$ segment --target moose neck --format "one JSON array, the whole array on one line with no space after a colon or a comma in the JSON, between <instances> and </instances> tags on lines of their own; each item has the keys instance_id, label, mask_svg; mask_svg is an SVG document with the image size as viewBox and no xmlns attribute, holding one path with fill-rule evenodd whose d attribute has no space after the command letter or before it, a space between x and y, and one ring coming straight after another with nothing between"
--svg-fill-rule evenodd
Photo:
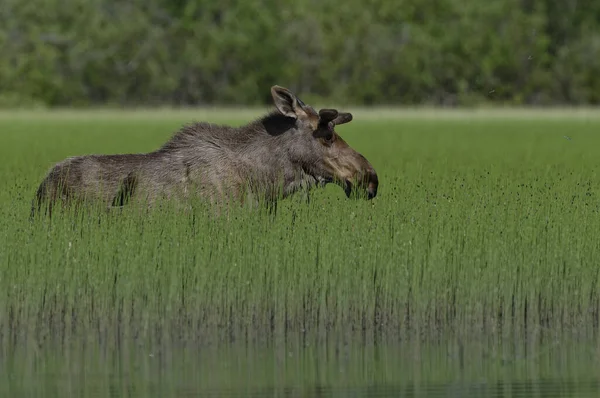
<instances>
[{"instance_id":1,"label":"moose neck","mask_svg":"<svg viewBox=\"0 0 600 398\"><path fill-rule=\"evenodd\" d=\"M257 130L262 130L272 137L276 137L281 135L295 127L295 119L285 116L278 112L271 112L253 123L251 123Z\"/></svg>"},{"instance_id":2,"label":"moose neck","mask_svg":"<svg viewBox=\"0 0 600 398\"><path fill-rule=\"evenodd\" d=\"M296 138L300 132L295 131L296 121L277 112L272 112L249 124L239 128L238 134L243 135L248 134L243 150L248 156L247 166L249 171L264 184L271 186L277 190L281 190L285 197L300 189L306 189L314 186L316 180L305 172L300 161L293 157L298 145Z\"/></svg>"}]
</instances>

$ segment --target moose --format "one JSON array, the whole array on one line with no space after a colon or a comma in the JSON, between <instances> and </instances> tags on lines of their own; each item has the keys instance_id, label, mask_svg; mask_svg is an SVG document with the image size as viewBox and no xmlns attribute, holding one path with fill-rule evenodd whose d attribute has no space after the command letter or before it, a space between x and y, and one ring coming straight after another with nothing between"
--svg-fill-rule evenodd
<instances>
[{"instance_id":1,"label":"moose","mask_svg":"<svg viewBox=\"0 0 600 398\"><path fill-rule=\"evenodd\" d=\"M321 109L318 113L288 89L275 84L271 89L272 98L276 109L240 128L203 122L184 125L160 149L147 153L100 155L96 154L70 157L54 165L39 186L32 207L32 215L44 205L49 214L59 200L64 204L95 201L108 208L120 208L133 201L144 201L149 205L159 198L180 198L201 197L213 203L262 199L271 204L298 191L333 183L342 186L348 198L353 194L371 199L377 195L378 178L374 169L367 159L348 145L335 131L335 127L351 121L354 117L349 113L339 112L335 109Z\"/></svg>"}]
</instances>

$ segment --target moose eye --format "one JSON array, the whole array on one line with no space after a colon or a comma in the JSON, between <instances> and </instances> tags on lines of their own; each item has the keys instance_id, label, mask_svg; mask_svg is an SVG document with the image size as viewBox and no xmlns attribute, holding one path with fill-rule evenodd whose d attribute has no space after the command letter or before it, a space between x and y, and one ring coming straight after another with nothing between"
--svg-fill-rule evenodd
<instances>
[{"instance_id":1,"label":"moose eye","mask_svg":"<svg viewBox=\"0 0 600 398\"><path fill-rule=\"evenodd\" d=\"M325 141L328 143L329 143L333 142L334 138L334 135L332 131L328 131L324 136Z\"/></svg>"},{"instance_id":2,"label":"moose eye","mask_svg":"<svg viewBox=\"0 0 600 398\"><path fill-rule=\"evenodd\" d=\"M330 145L334 140L335 142L335 135L334 130L335 124L331 121L326 124L324 122L317 131L316 134L320 137L324 144Z\"/></svg>"}]
</instances>

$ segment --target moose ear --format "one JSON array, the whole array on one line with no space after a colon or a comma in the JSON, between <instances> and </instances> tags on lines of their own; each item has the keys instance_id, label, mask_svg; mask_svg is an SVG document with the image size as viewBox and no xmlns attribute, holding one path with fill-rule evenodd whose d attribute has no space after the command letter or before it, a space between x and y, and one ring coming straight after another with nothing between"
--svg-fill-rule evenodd
<instances>
[{"instance_id":1,"label":"moose ear","mask_svg":"<svg viewBox=\"0 0 600 398\"><path fill-rule=\"evenodd\" d=\"M283 87L275 85L271 88L271 92L276 108L284 115L296 119L298 118L298 114L299 106L297 97L293 93L287 89Z\"/></svg>"}]
</instances>

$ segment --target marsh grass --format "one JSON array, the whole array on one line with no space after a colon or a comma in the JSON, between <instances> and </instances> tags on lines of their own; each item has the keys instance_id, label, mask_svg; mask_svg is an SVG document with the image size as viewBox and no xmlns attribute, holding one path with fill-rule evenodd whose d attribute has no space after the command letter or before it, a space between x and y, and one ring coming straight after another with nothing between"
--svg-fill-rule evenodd
<instances>
[{"instance_id":1,"label":"marsh grass","mask_svg":"<svg viewBox=\"0 0 600 398\"><path fill-rule=\"evenodd\" d=\"M216 216L201 202L185 213L166 203L158 210L148 211L133 207L115 211L71 214L30 222L28 216L35 189L52 163L73 154L139 152L155 149L184 121L130 120L121 116L115 119L5 118L0 121L1 191L0 250L0 330L3 348L25 343L32 347L48 341L65 345L77 338L112 347L131 341L151 345L221 344L242 341L265 344L281 340L321 341L334 333L342 341L358 337L360 342L430 340L451 336L466 340L486 334L499 337L574 334L591 337L598 327L600 231L599 135L600 121L588 119L456 119L385 119L353 122L339 132L374 164L382 185L374 201L347 200L340 188L332 186L312 193L309 203L298 197L279 203L276 215L260 209L231 208L226 216Z\"/></svg>"}]
</instances>

